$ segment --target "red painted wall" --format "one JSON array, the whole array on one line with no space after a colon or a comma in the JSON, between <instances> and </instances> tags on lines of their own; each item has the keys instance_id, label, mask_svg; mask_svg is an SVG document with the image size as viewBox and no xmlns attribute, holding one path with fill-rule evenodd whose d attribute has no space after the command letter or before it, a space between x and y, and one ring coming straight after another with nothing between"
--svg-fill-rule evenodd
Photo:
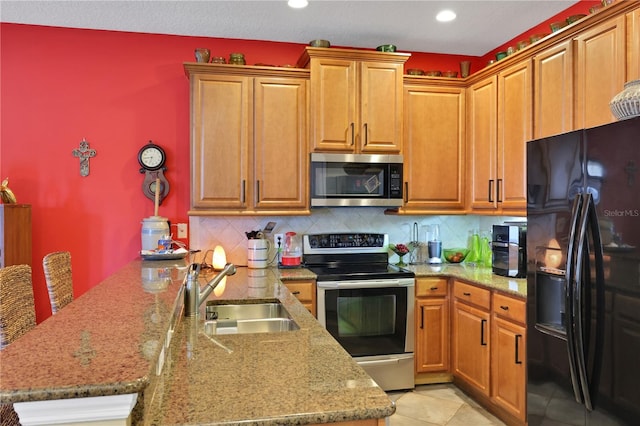
<instances>
[{"instance_id":1,"label":"red painted wall","mask_svg":"<svg viewBox=\"0 0 640 426\"><path fill-rule=\"evenodd\" d=\"M228 57L231 51L243 51L249 61L281 64L295 63L304 46L295 44L201 38L58 28L2 23L1 28L1 83L0 176L9 177L11 187L20 203L32 204L33 238L33 277L38 323L51 315L42 266L42 257L52 251L69 250L72 256L75 297L80 296L129 261L138 257L142 219L154 214L153 202L144 196L140 188L143 180L137 160L137 150L151 139L167 151L167 177L171 190L158 211L173 222L188 222L189 184L189 89L182 63L194 60L194 47L208 47L216 54ZM90 160L90 175L80 177L79 160L71 154L84 137L98 154Z\"/></svg>"},{"instance_id":2,"label":"red painted wall","mask_svg":"<svg viewBox=\"0 0 640 426\"><path fill-rule=\"evenodd\" d=\"M189 89L182 63L194 61L193 50L197 47L209 47L214 55L229 57L230 52L244 52L248 63L295 64L304 48L302 44L230 39L218 39L61 28L0 23L0 179L8 176L19 203L32 204L33 253L32 264L37 320L41 322L51 315L42 265L42 257L52 251L69 250L72 256L75 297L79 297L128 262L139 256L141 219L153 215L153 202L144 196L141 190L143 178L137 162L137 151L151 139L167 151L167 176L171 189L158 212L174 223L188 222L189 190ZM414 53L405 68L459 70L459 60L470 59L478 65L479 58L423 53ZM79 160L71 155L84 137L98 154L90 160L90 175L80 177ZM480 69L472 64L472 72Z\"/></svg>"}]
</instances>

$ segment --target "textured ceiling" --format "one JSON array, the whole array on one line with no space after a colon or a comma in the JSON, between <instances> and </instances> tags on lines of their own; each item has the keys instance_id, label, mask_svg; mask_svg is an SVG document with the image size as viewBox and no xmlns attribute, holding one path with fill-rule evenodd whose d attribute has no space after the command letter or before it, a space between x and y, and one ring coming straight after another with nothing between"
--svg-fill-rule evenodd
<instances>
[{"instance_id":1,"label":"textured ceiling","mask_svg":"<svg viewBox=\"0 0 640 426\"><path fill-rule=\"evenodd\" d=\"M66 27L180 35L281 41L305 44L314 39L327 39L335 46L366 48L374 48L381 44L395 44L400 51L426 52L481 56L574 4L575 0L433 1L344 1L310 0L307 8L298 10L289 8L285 0L273 1L188 1L165 1L157 0L135 1L20 1L0 0L0 19L4 22ZM446 8L454 10L459 18L452 23L440 23L435 20L436 12Z\"/></svg>"}]
</instances>

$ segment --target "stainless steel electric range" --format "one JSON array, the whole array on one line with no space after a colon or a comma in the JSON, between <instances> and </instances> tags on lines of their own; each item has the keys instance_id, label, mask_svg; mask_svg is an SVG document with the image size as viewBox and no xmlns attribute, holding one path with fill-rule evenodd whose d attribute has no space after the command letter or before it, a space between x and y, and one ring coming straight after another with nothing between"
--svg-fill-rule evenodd
<instances>
[{"instance_id":1,"label":"stainless steel electric range","mask_svg":"<svg viewBox=\"0 0 640 426\"><path fill-rule=\"evenodd\" d=\"M306 267L317 275L317 318L329 332L354 358L384 390L408 389L414 387L414 300L415 274L388 263L388 235L373 233L333 233L303 235L303 253Z\"/></svg>"}]
</instances>

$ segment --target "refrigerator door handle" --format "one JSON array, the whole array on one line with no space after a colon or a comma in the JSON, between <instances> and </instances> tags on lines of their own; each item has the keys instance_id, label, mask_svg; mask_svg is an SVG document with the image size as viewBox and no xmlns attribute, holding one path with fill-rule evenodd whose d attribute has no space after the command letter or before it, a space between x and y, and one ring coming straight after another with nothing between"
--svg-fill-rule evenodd
<instances>
[{"instance_id":1,"label":"refrigerator door handle","mask_svg":"<svg viewBox=\"0 0 640 426\"><path fill-rule=\"evenodd\" d=\"M590 207L592 202L592 195L587 193L583 195L583 199L580 216L575 249L575 271L572 284L573 290L573 300L572 313L574 328L574 349L576 366L576 370L582 391L582 401L590 411L592 407L586 371L585 347L583 331L585 325L583 319L582 310L583 298L582 293L584 285L583 280L583 268L587 231Z\"/></svg>"},{"instance_id":2,"label":"refrigerator door handle","mask_svg":"<svg viewBox=\"0 0 640 426\"><path fill-rule=\"evenodd\" d=\"M577 194L574 200L572 210L567 258L565 282L565 303L566 321L565 328L567 343L570 376L576 402L583 403L582 392L578 375L577 367L575 339L574 292L574 286L573 286L576 269L575 265L577 261L576 255L576 241L578 230L580 216L584 202L582 194Z\"/></svg>"},{"instance_id":3,"label":"refrigerator door handle","mask_svg":"<svg viewBox=\"0 0 640 426\"><path fill-rule=\"evenodd\" d=\"M582 390L584 405L589 411L593 411L593 394L597 389L601 361L604 332L604 277L602 247L595 206L592 195L588 192L584 197L577 244L574 283L574 310L572 314L575 319L575 346L577 370ZM591 282L590 270L582 269L585 262L584 256L589 256L587 233L591 232L596 270L596 327L594 359L592 363L594 369L591 384L587 370L587 349L585 343L585 331L589 330L591 326L590 315L583 319L583 311L587 316L593 306L586 306L582 309L583 304L591 298L585 297L583 301L583 291L591 291L590 287ZM588 276L581 276L584 271Z\"/></svg>"}]
</instances>

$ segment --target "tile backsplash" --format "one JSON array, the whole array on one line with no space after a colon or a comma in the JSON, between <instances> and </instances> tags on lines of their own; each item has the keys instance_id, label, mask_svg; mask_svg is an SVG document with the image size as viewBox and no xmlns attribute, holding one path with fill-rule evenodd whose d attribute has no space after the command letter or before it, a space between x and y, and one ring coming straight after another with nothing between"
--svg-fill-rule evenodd
<instances>
[{"instance_id":1,"label":"tile backsplash","mask_svg":"<svg viewBox=\"0 0 640 426\"><path fill-rule=\"evenodd\" d=\"M387 233L391 243L406 243L412 240L414 223L417 223L420 241L424 241L426 237L426 226L439 223L441 238L444 247L467 247L469 232L477 229L490 232L493 224L499 224L511 220L525 220L521 217L462 215L417 215L413 216L385 215L384 208L360 208L326 208L314 209L310 216L252 216L248 217L228 216L217 216L213 217L195 216L190 217L190 249L201 249L201 256L207 255L206 260L210 264L212 251L217 244L223 247L227 255L227 260L239 266L247 265L247 238L245 232L261 230L271 221L277 223L271 235L293 231L299 234L351 232L366 232ZM270 264L275 266L275 251L272 247L269 254Z\"/></svg>"}]
</instances>

